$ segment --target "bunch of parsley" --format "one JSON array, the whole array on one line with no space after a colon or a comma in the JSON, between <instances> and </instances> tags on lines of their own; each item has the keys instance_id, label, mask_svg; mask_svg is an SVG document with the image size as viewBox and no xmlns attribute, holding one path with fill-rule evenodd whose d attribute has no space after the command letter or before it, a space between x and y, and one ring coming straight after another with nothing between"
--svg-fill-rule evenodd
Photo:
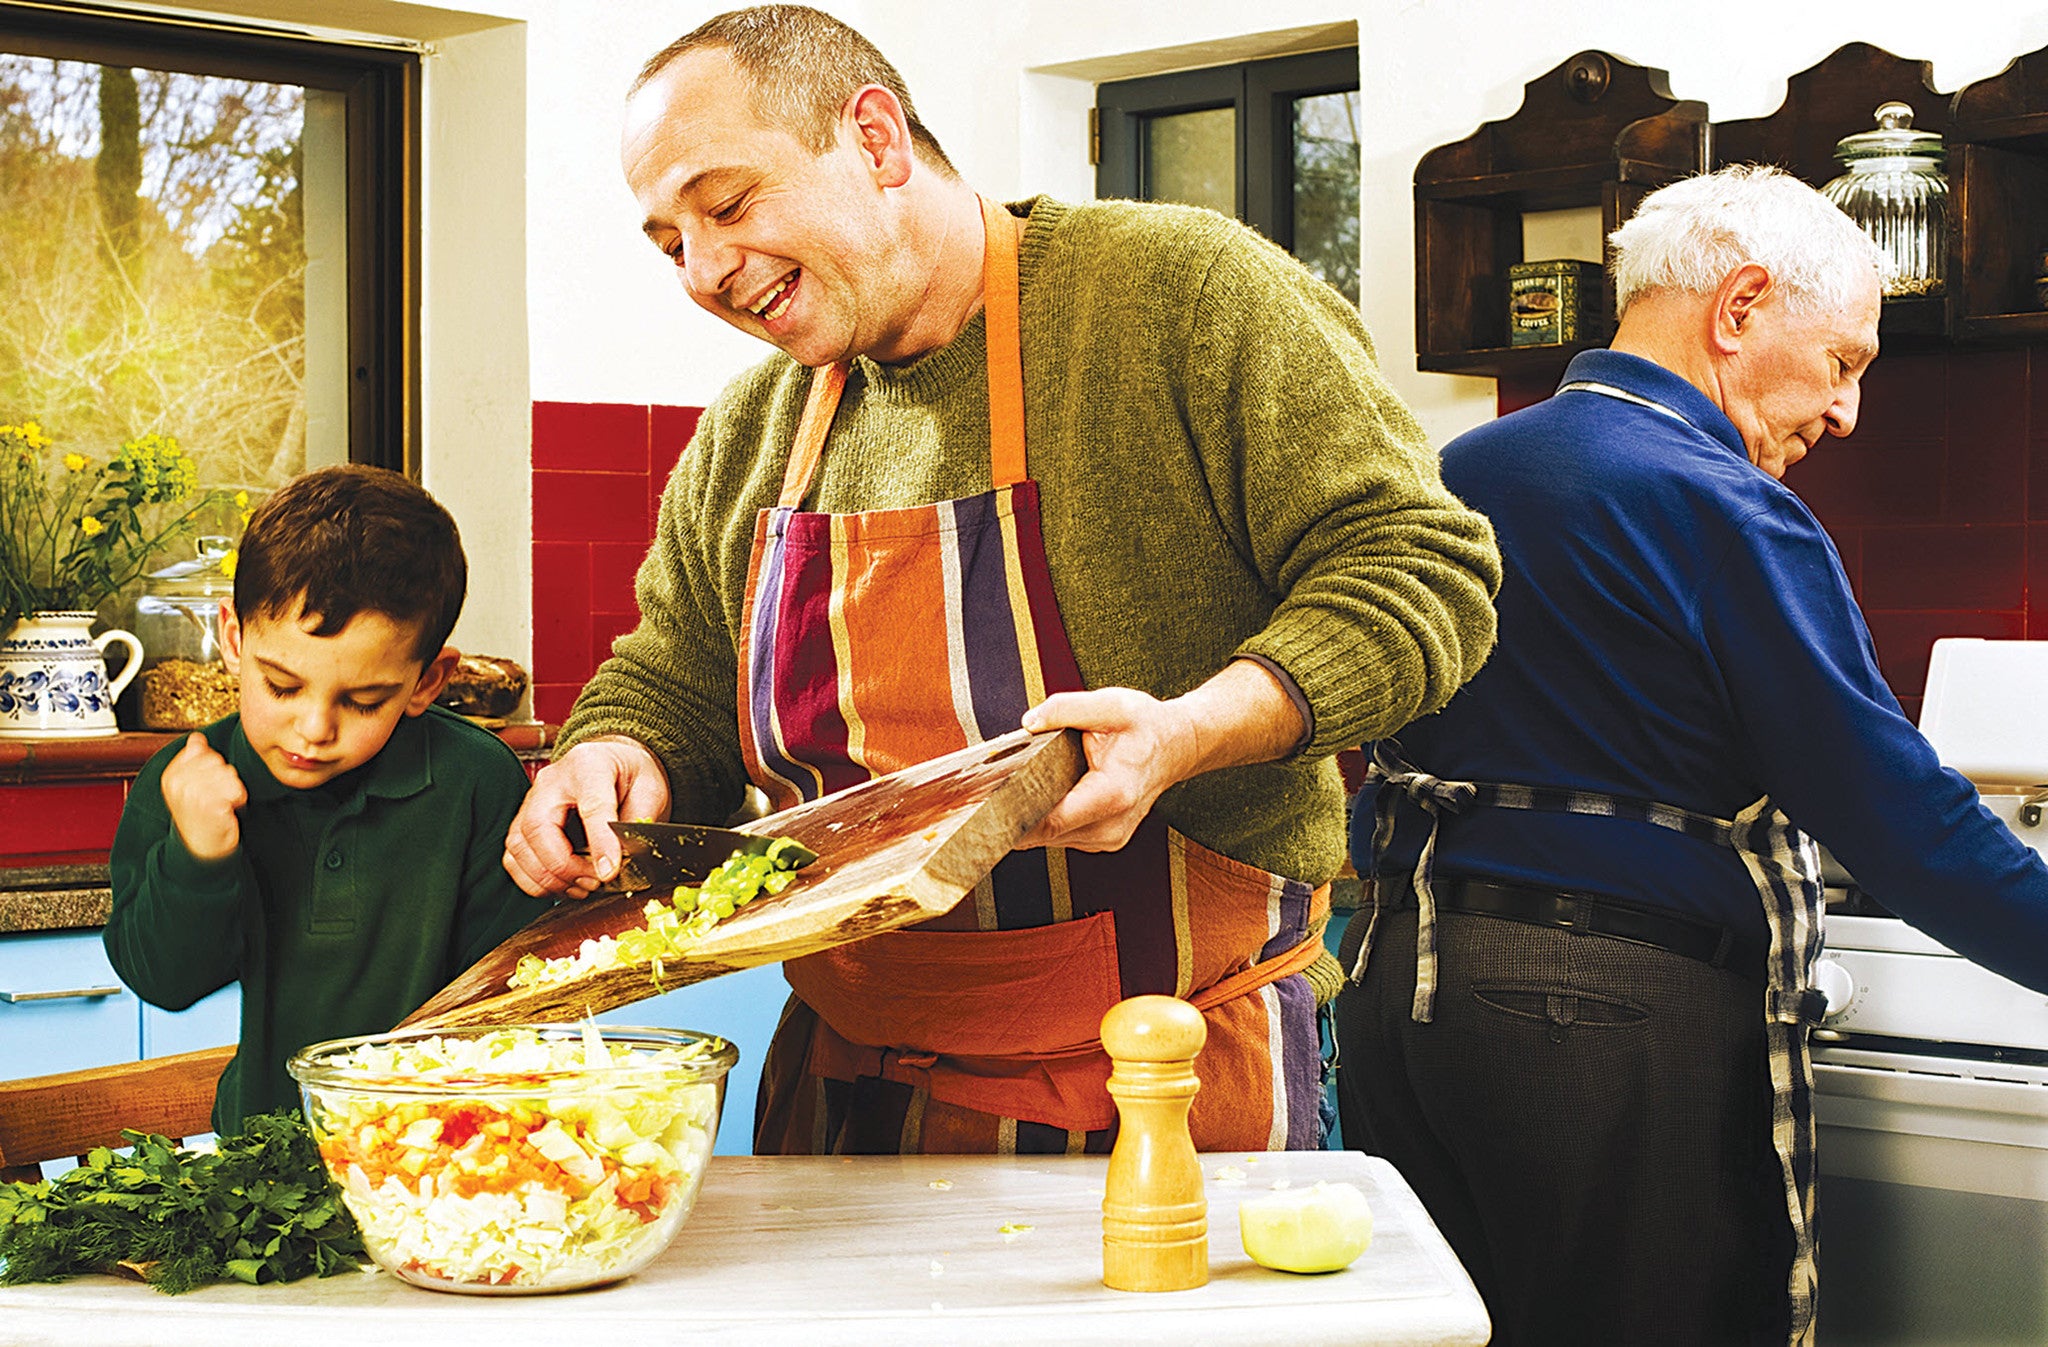
<instances>
[{"instance_id":1,"label":"bunch of parsley","mask_svg":"<svg viewBox=\"0 0 2048 1347\"><path fill-rule=\"evenodd\" d=\"M163 1137L126 1131L132 1154L96 1148L83 1164L53 1180L0 1185L0 1285L56 1280L133 1264L155 1288L174 1295L225 1278L255 1285L355 1270L365 1255L359 1232L325 1175L315 1141L301 1118L284 1112L250 1117L240 1135L220 1138L213 1152L180 1149Z\"/></svg>"}]
</instances>

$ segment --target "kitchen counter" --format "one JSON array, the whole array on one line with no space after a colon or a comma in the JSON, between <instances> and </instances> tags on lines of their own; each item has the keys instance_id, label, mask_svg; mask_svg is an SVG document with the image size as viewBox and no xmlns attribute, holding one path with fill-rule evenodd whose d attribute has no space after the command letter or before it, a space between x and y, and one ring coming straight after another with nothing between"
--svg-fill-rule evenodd
<instances>
[{"instance_id":1,"label":"kitchen counter","mask_svg":"<svg viewBox=\"0 0 2048 1347\"><path fill-rule=\"evenodd\" d=\"M522 1341L863 1344L1204 1344L1483 1345L1491 1330L1477 1292L1407 1185L1387 1162L1352 1151L1205 1155L1211 1236L1210 1283L1194 1290L1155 1294L1114 1292L1101 1285L1100 1212L1107 1157L716 1157L695 1211L666 1253L639 1276L600 1291L546 1296L462 1296L419 1290L380 1272L260 1288L223 1284L175 1297L106 1276L57 1285L0 1288L0 1321L9 1347L163 1347L312 1342L495 1347ZM1354 1182L1367 1196L1376 1220L1372 1246L1346 1270L1315 1277L1274 1272L1252 1264L1239 1247L1235 1204L1246 1193L1321 1180Z\"/></svg>"},{"instance_id":2,"label":"kitchen counter","mask_svg":"<svg viewBox=\"0 0 2048 1347\"><path fill-rule=\"evenodd\" d=\"M103 927L111 908L111 890L108 886L106 864L24 869L0 868L0 934Z\"/></svg>"}]
</instances>

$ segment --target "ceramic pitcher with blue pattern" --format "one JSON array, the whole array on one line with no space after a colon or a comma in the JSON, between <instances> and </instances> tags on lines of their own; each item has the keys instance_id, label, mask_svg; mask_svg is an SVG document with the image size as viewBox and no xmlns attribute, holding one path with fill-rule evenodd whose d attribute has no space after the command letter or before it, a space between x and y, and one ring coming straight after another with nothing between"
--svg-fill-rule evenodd
<instances>
[{"instance_id":1,"label":"ceramic pitcher with blue pattern","mask_svg":"<svg viewBox=\"0 0 2048 1347\"><path fill-rule=\"evenodd\" d=\"M118 732L114 703L141 666L142 646L134 635L114 629L95 637L89 633L96 614L83 611L44 611L24 618L0 635L0 739L83 738L109 736ZM118 676L109 680L103 651L111 644L123 644L129 655Z\"/></svg>"}]
</instances>

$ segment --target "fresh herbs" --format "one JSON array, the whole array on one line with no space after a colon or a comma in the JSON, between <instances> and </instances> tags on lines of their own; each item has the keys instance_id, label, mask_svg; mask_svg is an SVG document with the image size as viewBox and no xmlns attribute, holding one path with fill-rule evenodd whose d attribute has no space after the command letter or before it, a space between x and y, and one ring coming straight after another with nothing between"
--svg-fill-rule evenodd
<instances>
[{"instance_id":1,"label":"fresh herbs","mask_svg":"<svg viewBox=\"0 0 2048 1347\"><path fill-rule=\"evenodd\" d=\"M214 1152L179 1149L163 1137L127 1131L133 1154L96 1148L83 1164L53 1180L0 1185L0 1285L59 1280L124 1264L137 1266L147 1281L165 1293L178 1294L224 1278L257 1285L356 1270L365 1254L356 1226L327 1180L315 1141L300 1116L276 1112L248 1118L243 1133L219 1139Z\"/></svg>"}]
</instances>

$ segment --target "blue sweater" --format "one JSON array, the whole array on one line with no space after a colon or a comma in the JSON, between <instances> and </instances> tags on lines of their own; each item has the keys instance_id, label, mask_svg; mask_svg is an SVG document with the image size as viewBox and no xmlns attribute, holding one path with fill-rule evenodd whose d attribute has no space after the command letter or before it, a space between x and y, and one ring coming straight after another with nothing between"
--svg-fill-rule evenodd
<instances>
[{"instance_id":1,"label":"blue sweater","mask_svg":"<svg viewBox=\"0 0 2048 1347\"><path fill-rule=\"evenodd\" d=\"M1737 429L1699 390L1653 362L1605 350L1578 355L1563 381L1595 380L1657 402L1679 416L1596 392L1569 391L1458 437L1443 453L1445 484L1494 521L1504 560L1498 645L1488 665L1438 713L1410 724L1397 738L1407 760L1438 777L1580 788L1660 801L1726 819L1765 794L1825 845L1878 901L1958 952L2014 979L2048 990L2048 867L1979 803L1971 783L1944 767L1883 682L1866 628L1831 540L1796 495L1749 463ZM1751 878L1734 852L1649 824L1612 818L1485 808L1443 818L1435 871L1595 893L1683 910L1764 939L1765 919ZM1424 833L1421 811L1403 800L1384 871L1411 871ZM1351 849L1361 873L1370 865L1371 810L1355 813Z\"/></svg>"}]
</instances>

